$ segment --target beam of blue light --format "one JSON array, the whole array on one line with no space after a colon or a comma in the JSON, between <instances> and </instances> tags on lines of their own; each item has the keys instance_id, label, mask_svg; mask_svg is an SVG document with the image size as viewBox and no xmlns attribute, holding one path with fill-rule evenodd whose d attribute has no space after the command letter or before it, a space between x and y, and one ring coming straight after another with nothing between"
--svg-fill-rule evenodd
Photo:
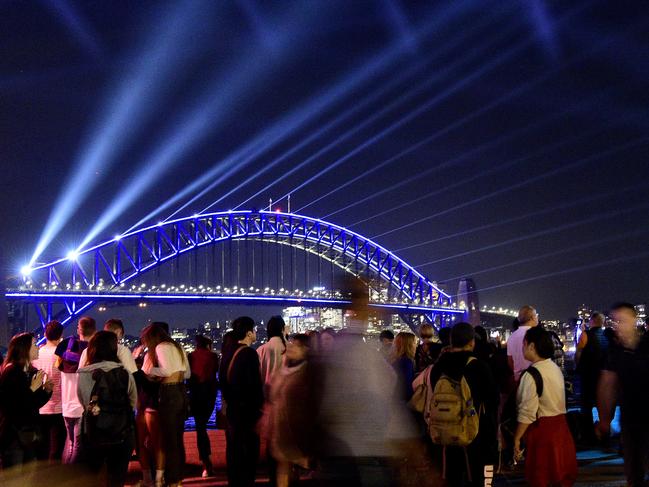
<instances>
[{"instance_id":1,"label":"beam of blue light","mask_svg":"<svg viewBox=\"0 0 649 487\"><path fill-rule=\"evenodd\" d=\"M544 179L546 179L591 163L615 153L623 151L627 149L644 145L649 141L649 137L644 137L614 147L602 152L587 157L581 158L573 162L543 173L516 184L511 185L454 206L425 217L420 218L416 220L373 236L372 238L382 237L421 223L456 211L466 207L471 206L496 196L501 195Z\"/></svg>"},{"instance_id":2,"label":"beam of blue light","mask_svg":"<svg viewBox=\"0 0 649 487\"><path fill-rule=\"evenodd\" d=\"M429 78L425 80L416 87L404 93L360 123L301 162L288 171L284 172L263 188L235 207L239 208L280 182L302 169L325 153L372 124L402 104L422 93L436 82L442 80L455 69L487 52L490 47L504 37L506 33L503 33L489 44L483 44L474 48L463 57L446 66ZM277 199L278 202L310 183L321 175L333 169L366 147L379 140L408 122L444 98L439 94L422 107L420 107L376 135L371 139L358 147L297 187ZM443 50L454 48L458 40Z\"/></svg>"},{"instance_id":3,"label":"beam of blue light","mask_svg":"<svg viewBox=\"0 0 649 487\"><path fill-rule=\"evenodd\" d=\"M85 142L65 185L71 191L64 191L57 201L43 230L30 261L34 263L64 226L99 182L98 174L109 169L119 153L132 142L137 130L152 113L153 102L167 86L178 63L187 52L182 38L195 22L195 12L184 2L178 4L171 13L173 21L169 24L161 23L154 31L146 46L137 57L132 71L127 74L125 80L123 72L113 91L107 98L100 117L93 130Z\"/></svg>"},{"instance_id":4,"label":"beam of blue light","mask_svg":"<svg viewBox=\"0 0 649 487\"><path fill-rule=\"evenodd\" d=\"M252 0L238 0L236 2L244 13L252 28L253 32L263 47L271 51L276 51L279 43L277 37L270 28L268 28L267 23L262 19L262 15L257 6Z\"/></svg>"},{"instance_id":5,"label":"beam of blue light","mask_svg":"<svg viewBox=\"0 0 649 487\"><path fill-rule=\"evenodd\" d=\"M438 189L362 219L348 225L352 227L380 217L426 199L434 197L482 178L499 172L553 151L559 148L602 132L604 128L610 128L619 125L628 120L625 116L621 121L617 121L603 128L598 128L591 130L556 141L526 155L491 167L454 182ZM407 185L441 168L447 168L467 160L475 155L511 139L509 135L485 143L440 164L369 195L322 217L327 218ZM511 134L514 138L522 132L526 132L538 126L552 121L557 118L561 118L572 111L568 110L521 129L515 130ZM585 107L578 107L573 110L579 110ZM402 157L402 153L394 157ZM594 103L590 101L588 105Z\"/></svg>"},{"instance_id":6,"label":"beam of blue light","mask_svg":"<svg viewBox=\"0 0 649 487\"><path fill-rule=\"evenodd\" d=\"M63 22L78 42L83 46L84 50L88 52L97 58L101 58L103 50L97 40L97 35L93 30L89 23L85 21L73 5L68 0L46 0L45 3L49 9L55 13Z\"/></svg>"},{"instance_id":7,"label":"beam of blue light","mask_svg":"<svg viewBox=\"0 0 649 487\"><path fill-rule=\"evenodd\" d=\"M535 255L530 257L509 262L508 263L483 269L447 278L440 280L446 282L455 280L469 275L473 277L479 275L492 272L510 267L526 264L536 261L545 259L568 253L587 249L619 241L644 235L649 231L649 229L640 229L640 230L625 232L613 236L571 246L554 251Z\"/></svg>"},{"instance_id":8,"label":"beam of blue light","mask_svg":"<svg viewBox=\"0 0 649 487\"><path fill-rule=\"evenodd\" d=\"M611 259L604 260L584 265L576 266L553 272L542 274L495 285L479 288L478 288L477 292L482 292L495 289L512 286L549 278L570 274L577 272L594 269L611 265L633 261L649 257L649 251L648 251Z\"/></svg>"},{"instance_id":9,"label":"beam of blue light","mask_svg":"<svg viewBox=\"0 0 649 487\"><path fill-rule=\"evenodd\" d=\"M561 210L572 208L586 203L590 203L604 199L617 194L641 188L644 184L640 184L617 189L609 192L582 198L566 203L545 208L525 214L505 219L500 219L492 223L482 225L458 232L448 234L421 242L396 249L395 252L407 250L446 240L460 237L501 226L511 224L523 220L544 215Z\"/></svg>"},{"instance_id":10,"label":"beam of blue light","mask_svg":"<svg viewBox=\"0 0 649 487\"><path fill-rule=\"evenodd\" d=\"M383 5L386 12L389 23L392 28L397 35L398 39L407 47L409 51L414 52L418 49L416 37L413 34L405 13L398 3L398 0L383 0Z\"/></svg>"},{"instance_id":11,"label":"beam of blue light","mask_svg":"<svg viewBox=\"0 0 649 487\"><path fill-rule=\"evenodd\" d=\"M533 25L540 39L544 50L550 59L556 61L559 56L558 44L548 9L543 0L530 0L531 7L527 9Z\"/></svg>"},{"instance_id":12,"label":"beam of blue light","mask_svg":"<svg viewBox=\"0 0 649 487\"><path fill-rule=\"evenodd\" d=\"M351 74L340 81L331 89L311 102L302 110L302 114L295 117L295 121L281 123L287 126L285 136L316 115L326 107L335 103L392 65L403 52L403 46L395 46L376 56ZM373 95L366 97L357 105L353 107L308 137L299 144L283 154L270 163L265 165L263 169L247 179L225 195L216 200L202 210L205 211L263 174L271 170L284 160L330 129L358 111L363 107L372 103L395 85L413 74L427 63L422 62L409 69L395 80L379 90ZM457 7L446 10L435 16L435 20L426 24L424 28L417 31L418 36L423 37L436 27L458 13ZM209 192L223 181L219 181L211 184L175 211L170 218ZM240 207L266 190L271 186L267 186L263 189L236 207ZM459 40L452 44L457 45L466 35Z\"/></svg>"},{"instance_id":13,"label":"beam of blue light","mask_svg":"<svg viewBox=\"0 0 649 487\"><path fill-rule=\"evenodd\" d=\"M633 206L627 207L621 210L617 210L601 213L592 217L574 222L560 225L544 230L509 239L482 247L478 249L473 249L442 258L432 260L419 264L418 267L428 266L434 264L467 256L519 242L579 227L588 224L634 212L644 209L649 208L649 204L639 204Z\"/></svg>"},{"instance_id":14,"label":"beam of blue light","mask_svg":"<svg viewBox=\"0 0 649 487\"><path fill-rule=\"evenodd\" d=\"M494 69L523 51L533 42L533 37L507 50L499 55L495 58L432 98L416 109L395 122L352 150L347 154L336 160L307 180L295 187L278 199L282 199L296 192L315 181L315 180L339 166L357 154L403 126L440 103L453 94L472 83L486 73ZM581 5L579 8L575 9L561 19L561 21L565 21L583 9L587 5Z\"/></svg>"}]
</instances>

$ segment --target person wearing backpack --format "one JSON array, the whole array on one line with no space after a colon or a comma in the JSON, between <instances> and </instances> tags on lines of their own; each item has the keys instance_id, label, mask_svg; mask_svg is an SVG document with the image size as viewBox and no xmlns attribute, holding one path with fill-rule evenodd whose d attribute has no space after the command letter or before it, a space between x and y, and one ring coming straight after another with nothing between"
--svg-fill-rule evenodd
<instances>
[{"instance_id":1,"label":"person wearing backpack","mask_svg":"<svg viewBox=\"0 0 649 487\"><path fill-rule=\"evenodd\" d=\"M563 487L573 485L577 475L577 466L575 446L566 419L565 392L564 378L560 369L552 360L554 353L554 346L550 333L539 327L527 329L523 344L524 357L533 364L522 373L517 393L517 417L518 423L514 437L514 454L516 459L521 459L523 451L521 443L526 434L525 476L531 487L545 487L559 485Z\"/></svg>"},{"instance_id":2,"label":"person wearing backpack","mask_svg":"<svg viewBox=\"0 0 649 487\"><path fill-rule=\"evenodd\" d=\"M450 334L451 348L445 353L441 355L430 371L430 396L426 402L424 414L436 461L441 463L442 473L449 486L475 486L490 485L493 479L493 466L497 460L497 415L499 399L499 391L488 364L474 357L475 333L471 324L462 322L454 325Z\"/></svg>"},{"instance_id":3,"label":"person wearing backpack","mask_svg":"<svg viewBox=\"0 0 649 487\"><path fill-rule=\"evenodd\" d=\"M124 485L131 453L134 447L134 420L133 409L137 401L137 394L135 382L132 376L120 363L117 353L117 336L113 332L99 331L90 339L88 347L88 366L78 369L78 398L84 409L81 422L82 440L87 464L94 470L99 471L106 465L107 475L105 485L112 487Z\"/></svg>"}]
</instances>

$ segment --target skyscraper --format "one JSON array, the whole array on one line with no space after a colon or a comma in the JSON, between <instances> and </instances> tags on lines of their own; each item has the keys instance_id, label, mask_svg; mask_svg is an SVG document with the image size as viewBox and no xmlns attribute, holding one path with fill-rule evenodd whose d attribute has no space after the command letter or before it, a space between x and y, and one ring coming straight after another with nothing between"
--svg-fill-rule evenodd
<instances>
[{"instance_id":1,"label":"skyscraper","mask_svg":"<svg viewBox=\"0 0 649 487\"><path fill-rule=\"evenodd\" d=\"M475 283L472 278L467 277L461 279L458 286L457 299L458 307L466 309L466 320L474 326L480 325L480 312L478 295Z\"/></svg>"}]
</instances>

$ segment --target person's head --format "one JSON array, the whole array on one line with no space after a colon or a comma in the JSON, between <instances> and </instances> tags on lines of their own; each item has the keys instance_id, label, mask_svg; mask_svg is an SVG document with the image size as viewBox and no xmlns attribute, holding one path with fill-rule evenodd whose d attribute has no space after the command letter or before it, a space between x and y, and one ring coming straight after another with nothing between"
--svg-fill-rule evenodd
<instances>
[{"instance_id":1,"label":"person's head","mask_svg":"<svg viewBox=\"0 0 649 487\"><path fill-rule=\"evenodd\" d=\"M554 357L554 345L550 333L546 330L540 327L531 327L525 334L523 345L524 359L533 362Z\"/></svg>"},{"instance_id":2,"label":"person's head","mask_svg":"<svg viewBox=\"0 0 649 487\"><path fill-rule=\"evenodd\" d=\"M296 334L291 337L287 345L286 358L289 361L295 364L306 360L310 349L310 338L305 334Z\"/></svg>"},{"instance_id":3,"label":"person's head","mask_svg":"<svg viewBox=\"0 0 649 487\"><path fill-rule=\"evenodd\" d=\"M592 328L596 328L603 327L605 323L606 319L605 315L603 313L599 312L593 312L589 320L589 327Z\"/></svg>"},{"instance_id":4,"label":"person's head","mask_svg":"<svg viewBox=\"0 0 649 487\"><path fill-rule=\"evenodd\" d=\"M533 327L539 324L539 317L537 312L532 306L528 305L524 305L519 309L518 316L518 321L520 326L526 326Z\"/></svg>"},{"instance_id":5,"label":"person's head","mask_svg":"<svg viewBox=\"0 0 649 487\"><path fill-rule=\"evenodd\" d=\"M235 339L234 332L231 330L225 333L222 338L221 354L223 358L224 357L229 356L237 348L238 344L238 340Z\"/></svg>"},{"instance_id":6,"label":"person's head","mask_svg":"<svg viewBox=\"0 0 649 487\"><path fill-rule=\"evenodd\" d=\"M118 340L117 336L114 332L106 330L102 330L97 332L91 337L89 341L87 354L88 358L88 364L93 364L105 361L119 362L117 355L117 348Z\"/></svg>"},{"instance_id":7,"label":"person's head","mask_svg":"<svg viewBox=\"0 0 649 487\"><path fill-rule=\"evenodd\" d=\"M420 326L419 331L419 336L423 343L434 341L433 340L434 334L434 330L432 326L432 325L425 323Z\"/></svg>"},{"instance_id":8,"label":"person's head","mask_svg":"<svg viewBox=\"0 0 649 487\"><path fill-rule=\"evenodd\" d=\"M473 350L475 346L475 332L473 327L471 324L464 322L458 322L451 328L450 337L451 347L456 350Z\"/></svg>"},{"instance_id":9,"label":"person's head","mask_svg":"<svg viewBox=\"0 0 649 487\"><path fill-rule=\"evenodd\" d=\"M239 342L244 343L250 345L256 341L255 323L253 319L247 316L237 317L232 323L232 326L234 334L234 338Z\"/></svg>"},{"instance_id":10,"label":"person's head","mask_svg":"<svg viewBox=\"0 0 649 487\"><path fill-rule=\"evenodd\" d=\"M200 349L211 350L212 344L212 340L204 335L198 334L195 337L195 339L196 349Z\"/></svg>"},{"instance_id":11,"label":"person's head","mask_svg":"<svg viewBox=\"0 0 649 487\"><path fill-rule=\"evenodd\" d=\"M159 321L156 321L151 323L151 325L153 325L157 326L161 328L168 334L170 334L170 327L168 323Z\"/></svg>"},{"instance_id":12,"label":"person's head","mask_svg":"<svg viewBox=\"0 0 649 487\"><path fill-rule=\"evenodd\" d=\"M617 336L624 346L634 348L638 336L637 325L637 313L633 304L626 302L619 302L610 307L609 316L613 323Z\"/></svg>"},{"instance_id":13,"label":"person's head","mask_svg":"<svg viewBox=\"0 0 649 487\"><path fill-rule=\"evenodd\" d=\"M149 357L152 359L153 363L157 363L155 350L158 345L162 343L172 343L182 355L182 347L172 339L163 327L156 322L154 322L144 328L141 333L141 341L144 346L148 348Z\"/></svg>"},{"instance_id":14,"label":"person's head","mask_svg":"<svg viewBox=\"0 0 649 487\"><path fill-rule=\"evenodd\" d=\"M122 339L124 335L124 329L123 322L118 319L113 318L106 321L103 328L105 331L109 331L115 333L117 337L118 341Z\"/></svg>"},{"instance_id":15,"label":"person's head","mask_svg":"<svg viewBox=\"0 0 649 487\"><path fill-rule=\"evenodd\" d=\"M22 368L30 365L32 361L37 360L39 350L36 344L35 338L32 333L21 333L14 336L9 343L8 350L3 365L3 367L9 364Z\"/></svg>"},{"instance_id":16,"label":"person's head","mask_svg":"<svg viewBox=\"0 0 649 487\"><path fill-rule=\"evenodd\" d=\"M486 329L482 326L478 325L479 326L475 326L474 331L477 336L484 344L488 344L488 337Z\"/></svg>"},{"instance_id":17,"label":"person's head","mask_svg":"<svg viewBox=\"0 0 649 487\"><path fill-rule=\"evenodd\" d=\"M286 350L286 326L284 321L282 317L277 315L271 317L268 321L266 326L267 336L269 340L274 337L279 337L284 345L284 353Z\"/></svg>"},{"instance_id":18,"label":"person's head","mask_svg":"<svg viewBox=\"0 0 649 487\"><path fill-rule=\"evenodd\" d=\"M520 326L520 323L517 316L512 320L511 329L512 327L512 331L516 331Z\"/></svg>"},{"instance_id":19,"label":"person's head","mask_svg":"<svg viewBox=\"0 0 649 487\"><path fill-rule=\"evenodd\" d=\"M403 357L406 357L412 360L414 360L417 344L417 339L415 335L409 332L399 332L395 337L392 347L392 361L396 361Z\"/></svg>"},{"instance_id":20,"label":"person's head","mask_svg":"<svg viewBox=\"0 0 649 487\"><path fill-rule=\"evenodd\" d=\"M320 334L320 338L319 342L321 351L326 353L333 350L334 346L335 338L336 334L334 328L325 328Z\"/></svg>"},{"instance_id":21,"label":"person's head","mask_svg":"<svg viewBox=\"0 0 649 487\"><path fill-rule=\"evenodd\" d=\"M394 338L394 333L390 330L382 330L380 333L379 338L381 345L385 348L391 347L395 337Z\"/></svg>"},{"instance_id":22,"label":"person's head","mask_svg":"<svg viewBox=\"0 0 649 487\"><path fill-rule=\"evenodd\" d=\"M451 328L447 327L442 327L438 332L438 336L443 346L450 346L451 342L450 338L451 334Z\"/></svg>"},{"instance_id":23,"label":"person's head","mask_svg":"<svg viewBox=\"0 0 649 487\"><path fill-rule=\"evenodd\" d=\"M57 344L60 342L64 329L63 325L59 322L55 320L48 322L45 328L45 336L47 341L53 343Z\"/></svg>"},{"instance_id":24,"label":"person's head","mask_svg":"<svg viewBox=\"0 0 649 487\"><path fill-rule=\"evenodd\" d=\"M96 332L96 321L92 317L86 316L82 316L78 321L77 328L77 332L80 338L85 341L88 341L92 335Z\"/></svg>"}]
</instances>

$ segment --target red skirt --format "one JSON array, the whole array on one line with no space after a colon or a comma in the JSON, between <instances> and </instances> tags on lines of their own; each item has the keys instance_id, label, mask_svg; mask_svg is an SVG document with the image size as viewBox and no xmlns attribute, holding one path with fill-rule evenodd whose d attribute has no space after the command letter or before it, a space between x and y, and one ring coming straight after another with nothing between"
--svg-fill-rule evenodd
<instances>
[{"instance_id":1,"label":"red skirt","mask_svg":"<svg viewBox=\"0 0 649 487\"><path fill-rule=\"evenodd\" d=\"M541 417L527 429L527 452L525 462L525 471L526 479L532 487L544 487L557 485L564 486L571 486L575 483L577 476L577 464L575 446L564 414L559 416Z\"/></svg>"}]
</instances>

